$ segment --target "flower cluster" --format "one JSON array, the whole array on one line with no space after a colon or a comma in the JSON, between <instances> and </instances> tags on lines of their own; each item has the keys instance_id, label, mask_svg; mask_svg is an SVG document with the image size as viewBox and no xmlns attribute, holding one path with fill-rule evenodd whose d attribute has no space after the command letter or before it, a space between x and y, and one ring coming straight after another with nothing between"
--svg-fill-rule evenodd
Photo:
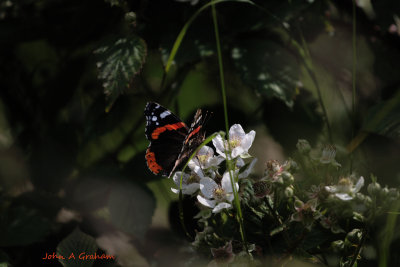
<instances>
[{"instance_id":1,"label":"flower cluster","mask_svg":"<svg viewBox=\"0 0 400 267\"><path fill-rule=\"evenodd\" d=\"M250 157L248 151L254 141L255 135L255 131L251 131L246 134L241 125L235 124L230 129L227 141L219 133L212 141L217 153L216 156L212 147L204 146L199 150L197 154L188 164L190 171L189 173L175 172L173 179L177 187L170 190L178 194L181 187L183 194L190 195L196 195L198 202L204 206L212 209L212 213L217 213L224 209L228 209L232 207L235 192L239 191L239 179L249 175L257 159L253 159L249 164L245 164L244 160ZM230 167L224 173L220 173L221 163L225 163L227 160ZM182 186L181 183L181 176L182 178Z\"/></svg>"},{"instance_id":2,"label":"flower cluster","mask_svg":"<svg viewBox=\"0 0 400 267\"><path fill-rule=\"evenodd\" d=\"M197 231L193 245L199 251L208 251L208 257L213 257L212 264L239 262L247 257L251 259L258 256L264 257L280 255L285 256L290 253L297 257L303 257L306 249L312 253L324 257L336 258L338 265L345 266L359 260L361 253L356 249L365 246L369 229L373 229L399 198L400 194L398 190L393 188L381 187L376 177L371 176L372 181L365 190L364 185L367 179L362 176L344 173L336 159L336 148L332 145L325 145L318 149L313 148L306 140L299 140L295 157L282 163L275 160L267 160L264 174L260 177L250 175L257 159L250 156L249 151L255 137L255 131L245 133L241 125L235 124L230 128L227 138L222 134L218 134L212 141L214 148L204 145L189 163L187 172L176 172L173 177L176 187L171 190L178 194L181 188L183 194L192 196L197 202L201 210L195 217L202 231ZM318 263L317 256L312 260Z\"/></svg>"}]
</instances>

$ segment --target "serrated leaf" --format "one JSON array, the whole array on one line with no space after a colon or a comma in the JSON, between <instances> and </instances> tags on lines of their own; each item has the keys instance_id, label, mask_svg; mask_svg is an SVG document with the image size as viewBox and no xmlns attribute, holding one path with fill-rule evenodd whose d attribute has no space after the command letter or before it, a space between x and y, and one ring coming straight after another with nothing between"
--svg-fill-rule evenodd
<instances>
[{"instance_id":1,"label":"serrated leaf","mask_svg":"<svg viewBox=\"0 0 400 267\"><path fill-rule=\"evenodd\" d=\"M121 183L123 184L118 184L113 188L109 198L108 206L111 217L111 221L115 226L121 230L134 235L137 237L143 237L150 225L155 208L155 199L150 190L146 190L138 185L131 183Z\"/></svg>"},{"instance_id":2,"label":"serrated leaf","mask_svg":"<svg viewBox=\"0 0 400 267\"><path fill-rule=\"evenodd\" d=\"M88 259L84 259L80 258L80 255L85 257L87 255L94 255L98 249L98 247L94 238L80 231L78 227L74 231L63 240L61 241L57 247L57 255L65 259L59 258L60 263L66 267L80 266L78 267L89 267L93 265L94 259L90 257Z\"/></svg>"},{"instance_id":3,"label":"serrated leaf","mask_svg":"<svg viewBox=\"0 0 400 267\"><path fill-rule=\"evenodd\" d=\"M131 35L124 38L119 38L99 48L95 52L99 58L96 64L99 72L98 78L103 81L104 92L108 100L108 105L107 109L109 109L121 93L126 89L133 78L141 69L145 61L147 50L146 44L144 40L135 35Z\"/></svg>"},{"instance_id":4,"label":"serrated leaf","mask_svg":"<svg viewBox=\"0 0 400 267\"><path fill-rule=\"evenodd\" d=\"M243 81L263 96L270 97L276 97L282 100L289 106L293 106L293 98L298 81L298 63L293 55L283 47L273 41L256 39L250 39L238 43L231 51L231 55L236 67L240 73Z\"/></svg>"}]
</instances>

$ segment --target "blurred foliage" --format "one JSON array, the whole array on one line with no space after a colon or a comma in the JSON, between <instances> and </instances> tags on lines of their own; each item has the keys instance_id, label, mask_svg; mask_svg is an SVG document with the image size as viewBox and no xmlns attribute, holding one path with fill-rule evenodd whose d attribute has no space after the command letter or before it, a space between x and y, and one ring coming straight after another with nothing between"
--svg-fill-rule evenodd
<instances>
[{"instance_id":1,"label":"blurred foliage","mask_svg":"<svg viewBox=\"0 0 400 267\"><path fill-rule=\"evenodd\" d=\"M151 229L150 223L166 226L157 208L170 202L169 188L160 189L156 198L148 183L160 181L147 170L143 154L148 143L144 135L143 109L147 101L156 101L170 108L185 120L199 107L214 112L207 125L209 134L223 128L218 69L212 20L209 9L205 9L190 25L167 76L163 75L164 64L180 31L188 20L206 1L182 1L164 0L142 1L125 0L85 1L69 0L2 0L0 4L0 189L0 266L40 266L45 253L50 253L79 226L82 232L95 238L118 231L128 234L140 251L147 250L143 242ZM290 154L297 138L306 138L313 143L329 142L325 122L329 121L338 150L345 152L344 146L352 144L354 168L367 177L372 170L385 183L397 185L400 181L398 162L400 147L399 139L400 37L400 4L398 0L360 1L357 10L357 53L358 63L355 113L351 114L351 37L351 1L274 0L270 1L255 0L255 5L232 1L220 2L217 7L227 88L230 123L241 123L244 127L264 127L280 145L284 154ZM153 255L167 255L159 246ZM320 85L321 101L313 74ZM322 103L326 106L328 117L321 110ZM261 162L266 160L267 155L257 155ZM162 260L147 256L149 262ZM95 261L93 265L100 265L102 261Z\"/></svg>"}]
</instances>

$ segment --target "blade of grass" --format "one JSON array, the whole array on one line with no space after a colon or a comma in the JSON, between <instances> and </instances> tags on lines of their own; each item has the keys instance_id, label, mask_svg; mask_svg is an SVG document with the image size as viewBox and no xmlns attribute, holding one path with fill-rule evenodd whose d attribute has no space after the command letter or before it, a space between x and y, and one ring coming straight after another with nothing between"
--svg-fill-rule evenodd
<instances>
[{"instance_id":1,"label":"blade of grass","mask_svg":"<svg viewBox=\"0 0 400 267\"><path fill-rule=\"evenodd\" d=\"M229 127L227 107L226 94L223 65L221 47L219 35L218 23L216 9L215 4L212 4L212 14L216 41L219 70L220 79L224 110L225 122L225 127L227 135L228 146L228 150L230 151L229 132ZM244 231L243 221L243 217L241 209L239 197L235 183L235 178L232 173L233 168L232 163L228 156L227 150L225 149L226 160L227 168L229 175L231 184L233 191L235 206L237 210L237 218L242 241L244 245L246 252L249 253L248 250L246 239Z\"/></svg>"},{"instance_id":2,"label":"blade of grass","mask_svg":"<svg viewBox=\"0 0 400 267\"><path fill-rule=\"evenodd\" d=\"M164 69L166 74L168 73L171 67L172 63L179 48L187 31L189 27L192 23L202 11L213 5L224 2L240 2L244 3L253 4L253 2L249 0L215 0L205 4L196 11L189 19L185 24L180 32L177 37L174 43L170 54L167 61L166 65Z\"/></svg>"},{"instance_id":3,"label":"blade of grass","mask_svg":"<svg viewBox=\"0 0 400 267\"><path fill-rule=\"evenodd\" d=\"M354 139L355 134L355 130L356 104L356 82L357 60L357 56L356 51L357 53L356 44L356 0L353 0L352 3L352 48L353 52L352 59L352 117L352 127L352 131L351 139ZM354 156L353 151L351 151L350 156L350 173L352 173Z\"/></svg>"}]
</instances>

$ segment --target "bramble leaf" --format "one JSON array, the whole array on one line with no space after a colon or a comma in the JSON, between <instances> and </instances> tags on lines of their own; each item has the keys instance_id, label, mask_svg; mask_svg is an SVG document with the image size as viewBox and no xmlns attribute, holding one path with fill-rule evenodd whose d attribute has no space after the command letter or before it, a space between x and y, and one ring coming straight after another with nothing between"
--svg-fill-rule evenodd
<instances>
[{"instance_id":1,"label":"bramble leaf","mask_svg":"<svg viewBox=\"0 0 400 267\"><path fill-rule=\"evenodd\" d=\"M244 40L236 45L231 51L231 55L236 67L239 71L244 82L263 96L270 97L276 97L282 100L289 106L293 106L293 98L295 90L298 85L298 63L295 57L277 43L267 40Z\"/></svg>"},{"instance_id":2,"label":"bramble leaf","mask_svg":"<svg viewBox=\"0 0 400 267\"><path fill-rule=\"evenodd\" d=\"M98 78L103 81L104 92L108 100L106 111L110 109L112 105L119 96L129 85L134 76L140 71L145 61L147 52L147 47L145 41L136 35L131 35L126 37L115 40L99 48L95 52L99 57L99 58L96 64L99 72Z\"/></svg>"},{"instance_id":3,"label":"bramble leaf","mask_svg":"<svg viewBox=\"0 0 400 267\"><path fill-rule=\"evenodd\" d=\"M66 267L74 266L89 267L93 265L94 259L85 259L83 260L79 258L79 255L92 255L96 252L98 248L95 239L79 230L77 227L74 231L63 240L61 241L57 247L57 255L61 256L65 259L59 259L61 264Z\"/></svg>"}]
</instances>

